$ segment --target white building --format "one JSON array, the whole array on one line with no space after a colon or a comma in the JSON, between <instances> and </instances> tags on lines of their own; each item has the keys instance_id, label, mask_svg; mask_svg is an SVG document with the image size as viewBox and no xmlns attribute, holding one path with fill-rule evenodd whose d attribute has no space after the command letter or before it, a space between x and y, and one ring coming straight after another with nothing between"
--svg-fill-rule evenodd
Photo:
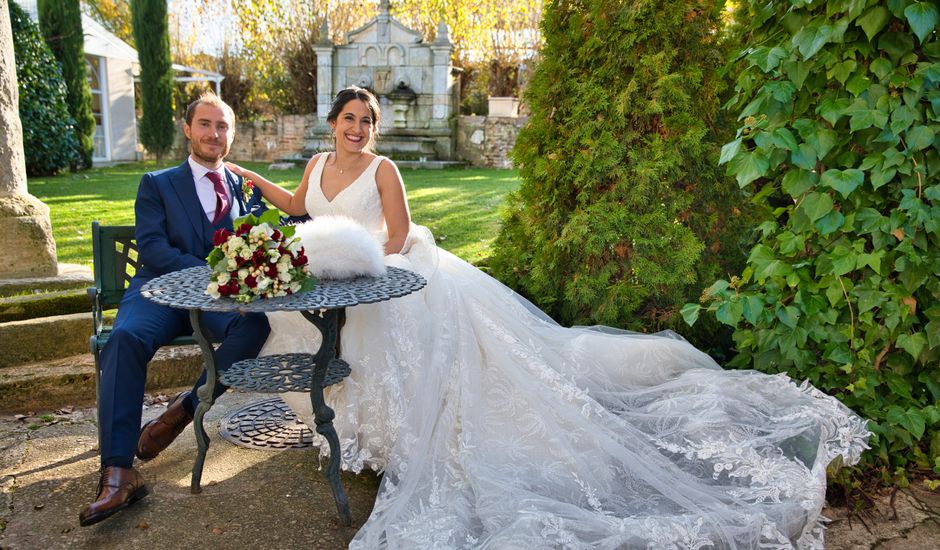
<instances>
[{"instance_id":1,"label":"white building","mask_svg":"<svg viewBox=\"0 0 940 550\"><path fill-rule=\"evenodd\" d=\"M137 137L137 125L135 103L135 80L139 73L138 52L90 17L82 14L82 26L85 37L84 50L89 73L89 81L92 97L92 110L96 123L93 160L94 164L138 160L140 148ZM176 81L199 81L214 82L217 94L223 76L217 73L173 65L175 73L189 73L196 76L176 77ZM38 20L37 0L16 0L21 7L29 13L34 21Z\"/></svg>"}]
</instances>

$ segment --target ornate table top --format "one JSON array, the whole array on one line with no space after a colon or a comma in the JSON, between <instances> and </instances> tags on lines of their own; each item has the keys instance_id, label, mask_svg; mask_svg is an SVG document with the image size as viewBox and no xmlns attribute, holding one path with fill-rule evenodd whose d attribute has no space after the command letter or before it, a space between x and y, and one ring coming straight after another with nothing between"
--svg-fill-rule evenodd
<instances>
[{"instance_id":1,"label":"ornate table top","mask_svg":"<svg viewBox=\"0 0 940 550\"><path fill-rule=\"evenodd\" d=\"M142 286L141 295L156 303L176 308L207 311L231 312L304 311L350 307L360 304L375 303L407 295L422 289L427 283L418 273L394 267L387 267L386 275L379 277L362 277L351 279L319 279L314 290L276 298L261 298L249 303L238 302L226 297L215 299L205 293L212 269L207 266L200 266L173 272L153 279Z\"/></svg>"}]
</instances>

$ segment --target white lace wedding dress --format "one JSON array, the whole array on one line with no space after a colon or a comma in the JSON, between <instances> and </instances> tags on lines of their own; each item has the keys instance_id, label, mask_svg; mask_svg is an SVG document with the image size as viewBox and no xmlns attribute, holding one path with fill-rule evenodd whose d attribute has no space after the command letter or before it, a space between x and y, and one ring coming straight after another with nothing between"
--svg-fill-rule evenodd
<instances>
[{"instance_id":1,"label":"white lace wedding dress","mask_svg":"<svg viewBox=\"0 0 940 550\"><path fill-rule=\"evenodd\" d=\"M826 465L839 456L844 463L856 463L869 437L865 422L833 398L785 376L726 370L675 334L644 335L603 328L566 328L558 325L504 285L437 246L427 229L413 225L404 253L387 256L387 264L419 271L428 281L426 289L407 297L348 309L342 336L342 355L352 366L351 376L326 394L335 411L345 470L381 469L385 472L373 512L352 541L351 548L486 548L490 549L597 548L822 548ZM323 158L312 172L305 203L311 216L342 214L354 218L381 238L384 222L374 176L379 159L357 180L329 202L320 189ZM272 334L263 353L311 351L315 330L297 314L271 315ZM284 398L313 426L308 394L289 394Z\"/></svg>"}]
</instances>

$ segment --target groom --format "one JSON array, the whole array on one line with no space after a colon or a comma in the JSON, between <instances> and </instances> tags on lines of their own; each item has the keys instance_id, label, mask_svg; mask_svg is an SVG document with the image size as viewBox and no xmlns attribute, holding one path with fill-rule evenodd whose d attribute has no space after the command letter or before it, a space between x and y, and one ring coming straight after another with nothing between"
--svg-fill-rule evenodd
<instances>
[{"instance_id":1,"label":"groom","mask_svg":"<svg viewBox=\"0 0 940 550\"><path fill-rule=\"evenodd\" d=\"M101 472L96 500L80 512L80 525L96 524L147 495L148 491L140 474L133 467L133 457L149 461L167 447L192 420L198 401L195 391L179 394L160 417L140 429L147 364L159 348L178 336L193 333L187 311L154 304L140 295L141 285L158 276L185 268L206 265L205 259L213 247L212 235L219 228L233 229L233 219L250 213L259 213L266 208L256 187L248 198L243 196L240 179L225 168L222 161L228 153L234 137L234 114L231 108L214 94L206 94L188 106L183 129L191 144L191 156L178 167L145 174L141 180L135 204L137 243L141 265L122 298L110 337L101 354L102 371L99 404ZM264 314L202 313L203 325L215 341L222 341L216 352L216 363L221 371L237 361L257 356L270 330ZM220 396L226 388L217 383L213 395ZM194 389L202 385L207 377L204 371Z\"/></svg>"}]
</instances>

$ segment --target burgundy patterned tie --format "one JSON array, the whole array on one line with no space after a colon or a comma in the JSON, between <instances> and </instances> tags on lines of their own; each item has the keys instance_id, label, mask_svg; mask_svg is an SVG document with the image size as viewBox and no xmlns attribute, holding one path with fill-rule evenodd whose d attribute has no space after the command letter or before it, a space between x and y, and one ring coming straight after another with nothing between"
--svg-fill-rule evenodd
<instances>
[{"instance_id":1,"label":"burgundy patterned tie","mask_svg":"<svg viewBox=\"0 0 940 550\"><path fill-rule=\"evenodd\" d=\"M212 224L217 225L229 212L231 204L225 189L221 174L210 170L206 175L213 183L216 196L216 202L215 215Z\"/></svg>"}]
</instances>

